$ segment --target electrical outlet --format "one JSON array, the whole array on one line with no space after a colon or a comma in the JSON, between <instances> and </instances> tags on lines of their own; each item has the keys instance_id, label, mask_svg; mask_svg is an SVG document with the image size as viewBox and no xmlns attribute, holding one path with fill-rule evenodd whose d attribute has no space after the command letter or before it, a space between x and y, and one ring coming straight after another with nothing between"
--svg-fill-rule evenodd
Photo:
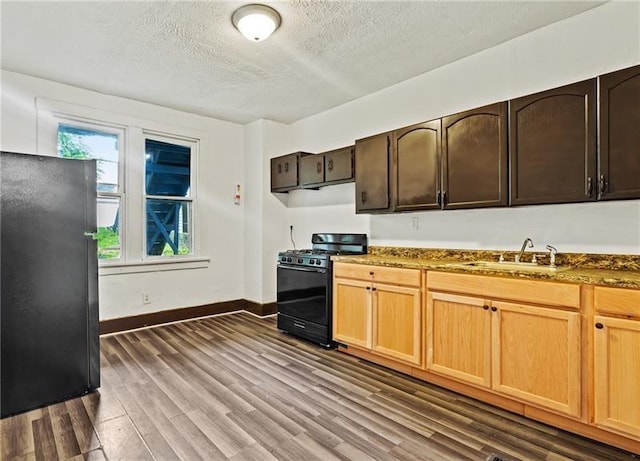
<instances>
[{"instance_id":1,"label":"electrical outlet","mask_svg":"<svg viewBox=\"0 0 640 461\"><path fill-rule=\"evenodd\" d=\"M151 302L151 296L149 292L143 292L142 295L142 300L143 304L150 304Z\"/></svg>"},{"instance_id":2,"label":"electrical outlet","mask_svg":"<svg viewBox=\"0 0 640 461\"><path fill-rule=\"evenodd\" d=\"M411 228L414 230L418 230L419 228L419 218L417 217L412 217L411 220Z\"/></svg>"}]
</instances>

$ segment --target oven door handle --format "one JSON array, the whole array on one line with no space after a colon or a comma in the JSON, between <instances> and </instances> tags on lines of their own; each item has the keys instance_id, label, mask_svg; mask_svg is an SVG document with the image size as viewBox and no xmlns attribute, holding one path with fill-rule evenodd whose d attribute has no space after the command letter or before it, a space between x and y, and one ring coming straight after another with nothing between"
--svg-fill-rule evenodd
<instances>
[{"instance_id":1,"label":"oven door handle","mask_svg":"<svg viewBox=\"0 0 640 461\"><path fill-rule=\"evenodd\" d=\"M283 265L279 265L278 267L283 269L300 271L307 272L326 273L328 269L318 268L311 268L292 266Z\"/></svg>"}]
</instances>

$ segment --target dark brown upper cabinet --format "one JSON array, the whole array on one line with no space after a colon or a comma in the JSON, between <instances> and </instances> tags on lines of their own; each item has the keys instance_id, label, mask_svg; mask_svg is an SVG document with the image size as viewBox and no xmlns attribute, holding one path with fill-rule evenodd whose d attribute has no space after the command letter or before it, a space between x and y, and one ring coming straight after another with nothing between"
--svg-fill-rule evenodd
<instances>
[{"instance_id":1,"label":"dark brown upper cabinet","mask_svg":"<svg viewBox=\"0 0 640 461\"><path fill-rule=\"evenodd\" d=\"M317 187L325 181L325 177L324 154L317 154L300 158L300 187Z\"/></svg>"},{"instance_id":2,"label":"dark brown upper cabinet","mask_svg":"<svg viewBox=\"0 0 640 461\"><path fill-rule=\"evenodd\" d=\"M507 139L507 102L502 102L448 116L442 119L442 190L440 200L443 209L448 209L506 206L508 202Z\"/></svg>"},{"instance_id":3,"label":"dark brown upper cabinet","mask_svg":"<svg viewBox=\"0 0 640 461\"><path fill-rule=\"evenodd\" d=\"M510 204L516 205L579 202L595 200L597 195L596 160L596 78L509 101L509 143L511 190Z\"/></svg>"},{"instance_id":4,"label":"dark brown upper cabinet","mask_svg":"<svg viewBox=\"0 0 640 461\"><path fill-rule=\"evenodd\" d=\"M604 75L600 77L600 114L598 192L598 200L604 200L640 198L640 65L630 68Z\"/></svg>"},{"instance_id":5,"label":"dark brown upper cabinet","mask_svg":"<svg viewBox=\"0 0 640 461\"><path fill-rule=\"evenodd\" d=\"M337 149L314 155L300 158L300 187L305 188L317 188L325 186L348 182L352 182L354 177L354 146L350 146Z\"/></svg>"},{"instance_id":6,"label":"dark brown upper cabinet","mask_svg":"<svg viewBox=\"0 0 640 461\"><path fill-rule=\"evenodd\" d=\"M271 192L286 192L290 190L298 188L299 184L299 179L298 175L300 158L313 155L305 152L298 152L274 158L271 159Z\"/></svg>"},{"instance_id":7,"label":"dark brown upper cabinet","mask_svg":"<svg viewBox=\"0 0 640 461\"><path fill-rule=\"evenodd\" d=\"M352 182L354 178L354 158L355 146L348 146L343 148L333 150L324 153L325 165L325 182L328 184L335 184L345 182Z\"/></svg>"},{"instance_id":8,"label":"dark brown upper cabinet","mask_svg":"<svg viewBox=\"0 0 640 461\"><path fill-rule=\"evenodd\" d=\"M391 138L391 133L384 133L355 141L355 195L356 213L367 213L388 211L390 207L389 190L389 169Z\"/></svg>"},{"instance_id":9,"label":"dark brown upper cabinet","mask_svg":"<svg viewBox=\"0 0 640 461\"><path fill-rule=\"evenodd\" d=\"M439 198L441 179L439 165L440 161L441 131L441 121L440 119L406 127L393 132L393 182L394 200L393 207L395 211L423 210L440 208Z\"/></svg>"}]
</instances>

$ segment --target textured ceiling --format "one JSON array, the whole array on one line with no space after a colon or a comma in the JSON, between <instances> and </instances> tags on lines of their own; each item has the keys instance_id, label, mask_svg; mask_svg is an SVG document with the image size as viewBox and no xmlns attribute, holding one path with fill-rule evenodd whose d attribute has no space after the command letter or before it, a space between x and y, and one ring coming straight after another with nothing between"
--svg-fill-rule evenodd
<instances>
[{"instance_id":1,"label":"textured ceiling","mask_svg":"<svg viewBox=\"0 0 640 461\"><path fill-rule=\"evenodd\" d=\"M597 6L604 2L562 1L471 1L415 1L411 2L319 1L266 2L277 9L282 17L282 27L268 40L256 43L248 41L233 28L230 17L235 8L247 2L122 2L106 1L68 2L52 1L38 2L1 0L1 68L97 91L241 123L263 118L287 123L312 115L415 76L533 30Z\"/></svg>"}]
</instances>

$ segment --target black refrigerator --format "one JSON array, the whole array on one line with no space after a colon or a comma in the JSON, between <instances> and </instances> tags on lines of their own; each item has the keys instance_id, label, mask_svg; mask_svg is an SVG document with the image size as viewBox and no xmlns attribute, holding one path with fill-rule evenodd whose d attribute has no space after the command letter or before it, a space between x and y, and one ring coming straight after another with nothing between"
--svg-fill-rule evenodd
<instances>
[{"instance_id":1,"label":"black refrigerator","mask_svg":"<svg viewBox=\"0 0 640 461\"><path fill-rule=\"evenodd\" d=\"M96 164L94 160L73 160L46 156L0 152L0 418L60 401L86 393L100 385L97 255L97 243L93 238L96 228Z\"/></svg>"}]
</instances>

